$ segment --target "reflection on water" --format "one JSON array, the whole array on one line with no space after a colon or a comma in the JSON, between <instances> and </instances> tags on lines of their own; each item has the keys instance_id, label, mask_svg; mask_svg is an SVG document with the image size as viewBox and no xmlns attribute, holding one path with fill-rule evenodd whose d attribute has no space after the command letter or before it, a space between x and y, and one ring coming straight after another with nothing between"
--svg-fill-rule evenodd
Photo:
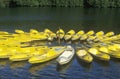
<instances>
[{"instance_id":1,"label":"reflection on water","mask_svg":"<svg viewBox=\"0 0 120 79\"><path fill-rule=\"evenodd\" d=\"M80 66L84 68L86 71L90 71L92 67L92 63L85 63L85 62L81 60L76 56L76 59Z\"/></svg>"},{"instance_id":2,"label":"reflection on water","mask_svg":"<svg viewBox=\"0 0 120 79\"><path fill-rule=\"evenodd\" d=\"M70 62L64 65L61 65L57 64L56 69L59 73L66 73L66 72L70 67L73 61L73 58Z\"/></svg>"},{"instance_id":3,"label":"reflection on water","mask_svg":"<svg viewBox=\"0 0 120 79\"><path fill-rule=\"evenodd\" d=\"M110 31L114 31L116 34L119 33L120 33L120 27L119 29L120 23L120 10L118 9L95 9L89 8L91 9L77 8L13 8L9 8L5 9L0 9L0 30L11 32L14 32L15 29L21 29L27 32L32 28L38 30L38 31L42 31L46 28L50 29L54 32L56 32L59 28L60 27L65 30L65 32L69 31L70 29L74 29L76 32L80 30L84 30L86 32L90 30L94 30L96 32L102 30L106 33L106 32ZM57 75L56 70L66 76L67 79L68 79L68 75L70 75L75 79L97 79L99 75L100 77L99 79L119 79L120 77L120 71L119 64L120 66L120 61L118 60L111 59L110 62L112 61L115 63L113 64L109 63L109 62L105 62L98 60L94 59L94 61L90 64L86 64L81 61L78 59L77 58L78 63L75 63L72 65L73 69L74 73L67 72L71 67L71 62L63 66L61 66L57 65L57 69L55 65L57 64L53 64L51 63L55 61L46 62L46 63L32 65L28 66L30 64L29 63L24 61L20 62L12 62L12 63L7 59L0 59L0 69L3 68L3 71L0 70L0 77L4 79L4 77L7 79L7 78L14 79L14 78L11 77L14 76L15 76L15 79L17 79L17 78L22 79L30 79L27 77L31 75L25 72L27 72L34 74L39 71L40 71L51 64L55 66L52 67L55 68L55 72L52 72L52 70L46 71L48 70L44 70L45 72L50 73ZM39 41L33 41L30 43L29 43L31 46L36 45L46 45L50 46L54 45L60 45L71 44L74 46L79 46L82 42L82 45L84 41L80 42L67 42L66 44L64 40L59 41L61 42L59 43L57 39L56 41L51 42ZM48 75L44 74L46 75L42 75L37 76L37 79L40 79L41 77L42 76L47 76L51 79L54 78L53 75ZM94 69L101 69L99 70L105 69L104 72L105 74L100 73L103 72ZM113 68L117 69L113 71L116 71L114 72L106 75L106 73L112 72ZM77 67L83 67L79 69L81 70L74 70ZM86 70L91 71L89 72L83 72L85 71L81 69L83 68ZM19 67L26 71L24 71L24 72L19 70ZM32 75L32 77L36 78L35 75ZM2 67L6 67L7 65L7 69ZM24 76L22 75L21 77L21 74L25 74ZM9 65L11 69L8 68ZM27 69L23 67L28 67ZM12 72L13 74L14 75L11 76ZM17 73L17 76L15 75L14 74ZM103 68L103 67L107 67L108 68ZM1 75L1 72L2 73L4 74ZM100 76L100 74L101 74L103 75ZM18 69L18 70L16 69L17 67ZM29 71L27 70L28 68L29 70ZM16 72L13 71L17 70L16 71Z\"/></svg>"},{"instance_id":4,"label":"reflection on water","mask_svg":"<svg viewBox=\"0 0 120 79\"><path fill-rule=\"evenodd\" d=\"M22 68L29 63L26 62L28 61L14 61L16 62L12 62L8 63L10 64L10 67L11 69Z\"/></svg>"},{"instance_id":5,"label":"reflection on water","mask_svg":"<svg viewBox=\"0 0 120 79\"><path fill-rule=\"evenodd\" d=\"M38 64L40 63L31 65L30 69L29 67L29 72L33 74L38 73L36 72L40 71L54 62L56 61L54 60L49 61L44 63Z\"/></svg>"},{"instance_id":6,"label":"reflection on water","mask_svg":"<svg viewBox=\"0 0 120 79\"><path fill-rule=\"evenodd\" d=\"M66 79L69 74L69 72L68 72L70 68L72 65L74 58L70 61L70 62L64 65L60 65L57 63L56 67L56 71L59 72L60 79Z\"/></svg>"},{"instance_id":7,"label":"reflection on water","mask_svg":"<svg viewBox=\"0 0 120 79\"><path fill-rule=\"evenodd\" d=\"M120 15L120 10L118 9L97 9L89 8L91 9L77 8L16 8L12 9L7 8L9 9L0 9L0 27L1 25L0 29L12 31L15 29L22 29L26 31L27 31L31 28L32 28L36 29L40 31L44 30L44 28L49 28L53 31L55 32L58 28L59 27L63 28L66 32L67 31L70 29L76 29L74 30L79 31L81 29L87 31L92 29L96 31L102 30L106 32L109 31L116 31L114 32L119 33L118 29L120 24L119 22L120 18L119 13Z\"/></svg>"},{"instance_id":8,"label":"reflection on water","mask_svg":"<svg viewBox=\"0 0 120 79\"><path fill-rule=\"evenodd\" d=\"M76 40L77 41L72 41L72 43L78 46L80 43L80 41Z\"/></svg>"},{"instance_id":9,"label":"reflection on water","mask_svg":"<svg viewBox=\"0 0 120 79\"><path fill-rule=\"evenodd\" d=\"M8 63L8 59L0 59L0 67L5 67Z\"/></svg>"},{"instance_id":10,"label":"reflection on water","mask_svg":"<svg viewBox=\"0 0 120 79\"><path fill-rule=\"evenodd\" d=\"M119 64L120 66L120 59L115 58L111 58L111 62L112 60L115 64Z\"/></svg>"},{"instance_id":11,"label":"reflection on water","mask_svg":"<svg viewBox=\"0 0 120 79\"><path fill-rule=\"evenodd\" d=\"M103 67L109 67L109 61L104 61L96 59L93 60L98 64Z\"/></svg>"},{"instance_id":12,"label":"reflection on water","mask_svg":"<svg viewBox=\"0 0 120 79\"><path fill-rule=\"evenodd\" d=\"M67 44L71 44L73 42L70 40L65 40L64 42Z\"/></svg>"}]
</instances>

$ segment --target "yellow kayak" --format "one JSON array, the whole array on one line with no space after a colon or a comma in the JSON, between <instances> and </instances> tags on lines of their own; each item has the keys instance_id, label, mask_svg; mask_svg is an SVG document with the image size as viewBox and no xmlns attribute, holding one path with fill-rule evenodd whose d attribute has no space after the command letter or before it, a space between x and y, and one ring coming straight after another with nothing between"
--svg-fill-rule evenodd
<instances>
[{"instance_id":1,"label":"yellow kayak","mask_svg":"<svg viewBox=\"0 0 120 79\"><path fill-rule=\"evenodd\" d=\"M44 32L47 36L48 40L51 41L55 38L57 38L56 34L51 31L52 30L46 29L45 28Z\"/></svg>"},{"instance_id":2,"label":"yellow kayak","mask_svg":"<svg viewBox=\"0 0 120 79\"><path fill-rule=\"evenodd\" d=\"M88 35L87 41L92 41L96 39L96 36L91 36L93 35L89 36Z\"/></svg>"},{"instance_id":3,"label":"yellow kayak","mask_svg":"<svg viewBox=\"0 0 120 79\"><path fill-rule=\"evenodd\" d=\"M47 37L45 33L41 32L37 33L31 33L30 36L32 40L47 40Z\"/></svg>"},{"instance_id":4,"label":"yellow kayak","mask_svg":"<svg viewBox=\"0 0 120 79\"><path fill-rule=\"evenodd\" d=\"M89 37L95 33L93 30L88 31L85 35L84 33L80 38L81 42L83 40L87 40Z\"/></svg>"},{"instance_id":5,"label":"yellow kayak","mask_svg":"<svg viewBox=\"0 0 120 79\"><path fill-rule=\"evenodd\" d=\"M104 47L100 47L99 50L100 51L110 55L111 57L116 58L120 58L120 54L118 50L118 52L116 51L109 50L107 47L103 46Z\"/></svg>"},{"instance_id":6,"label":"yellow kayak","mask_svg":"<svg viewBox=\"0 0 120 79\"><path fill-rule=\"evenodd\" d=\"M5 31L0 31L0 35L8 35L10 33Z\"/></svg>"},{"instance_id":7,"label":"yellow kayak","mask_svg":"<svg viewBox=\"0 0 120 79\"><path fill-rule=\"evenodd\" d=\"M104 40L104 37L102 36L97 36L93 41L95 42Z\"/></svg>"},{"instance_id":8,"label":"yellow kayak","mask_svg":"<svg viewBox=\"0 0 120 79\"><path fill-rule=\"evenodd\" d=\"M96 49L98 48L93 48L95 47L88 49L88 52L94 56L95 57L99 59L99 60L108 61L110 60L110 56L108 54L102 53L101 52Z\"/></svg>"},{"instance_id":9,"label":"yellow kayak","mask_svg":"<svg viewBox=\"0 0 120 79\"><path fill-rule=\"evenodd\" d=\"M49 41L53 41L55 39L53 37L49 36L47 40Z\"/></svg>"},{"instance_id":10,"label":"yellow kayak","mask_svg":"<svg viewBox=\"0 0 120 79\"><path fill-rule=\"evenodd\" d=\"M46 28L45 30L44 28L44 33L48 33L46 34L53 32L51 30Z\"/></svg>"},{"instance_id":11,"label":"yellow kayak","mask_svg":"<svg viewBox=\"0 0 120 79\"><path fill-rule=\"evenodd\" d=\"M85 50L80 48L78 48L76 53L79 59L81 59L83 62L90 63L93 61L93 57Z\"/></svg>"},{"instance_id":12,"label":"yellow kayak","mask_svg":"<svg viewBox=\"0 0 120 79\"><path fill-rule=\"evenodd\" d=\"M78 40L85 32L82 30L78 31L75 35L72 36L72 41Z\"/></svg>"},{"instance_id":13,"label":"yellow kayak","mask_svg":"<svg viewBox=\"0 0 120 79\"><path fill-rule=\"evenodd\" d=\"M92 30L88 31L86 34L89 36L93 35L95 32Z\"/></svg>"},{"instance_id":14,"label":"yellow kayak","mask_svg":"<svg viewBox=\"0 0 120 79\"><path fill-rule=\"evenodd\" d=\"M15 37L11 34L2 34L1 36L0 34L0 39L6 39L13 38Z\"/></svg>"},{"instance_id":15,"label":"yellow kayak","mask_svg":"<svg viewBox=\"0 0 120 79\"><path fill-rule=\"evenodd\" d=\"M27 60L32 56L29 54L19 54L11 56L9 58L10 61L20 61Z\"/></svg>"},{"instance_id":16,"label":"yellow kayak","mask_svg":"<svg viewBox=\"0 0 120 79\"><path fill-rule=\"evenodd\" d=\"M15 61L19 61L28 60L30 57L35 56L42 55L48 52L45 51L49 49L48 48L47 46L41 46L37 47L31 47L23 48L18 52L20 53L14 54L8 58L10 59L8 60Z\"/></svg>"},{"instance_id":17,"label":"yellow kayak","mask_svg":"<svg viewBox=\"0 0 120 79\"><path fill-rule=\"evenodd\" d=\"M24 34L25 32L23 30L17 29L14 31L19 34Z\"/></svg>"},{"instance_id":18,"label":"yellow kayak","mask_svg":"<svg viewBox=\"0 0 120 79\"><path fill-rule=\"evenodd\" d=\"M114 35L115 33L111 31L111 32L106 33L105 36L105 37L109 37Z\"/></svg>"},{"instance_id":19,"label":"yellow kayak","mask_svg":"<svg viewBox=\"0 0 120 79\"><path fill-rule=\"evenodd\" d=\"M0 58L8 58L12 55L11 50L8 50L12 47L6 46L0 46Z\"/></svg>"},{"instance_id":20,"label":"yellow kayak","mask_svg":"<svg viewBox=\"0 0 120 79\"><path fill-rule=\"evenodd\" d=\"M64 37L65 40L70 40L75 33L75 31L73 30L71 30L67 32Z\"/></svg>"},{"instance_id":21,"label":"yellow kayak","mask_svg":"<svg viewBox=\"0 0 120 79\"><path fill-rule=\"evenodd\" d=\"M61 39L63 39L63 38L65 34L65 33L63 29L59 29L56 33L57 37Z\"/></svg>"},{"instance_id":22,"label":"yellow kayak","mask_svg":"<svg viewBox=\"0 0 120 79\"><path fill-rule=\"evenodd\" d=\"M0 52L0 58L9 58L10 55L9 52L5 51L1 51L3 52Z\"/></svg>"},{"instance_id":23,"label":"yellow kayak","mask_svg":"<svg viewBox=\"0 0 120 79\"><path fill-rule=\"evenodd\" d=\"M39 56L34 56L29 59L29 63L33 64L36 63L42 63L53 59L57 57L64 51L65 47L61 46L56 46L58 47L50 47L48 51L46 51L48 52L44 54Z\"/></svg>"},{"instance_id":24,"label":"yellow kayak","mask_svg":"<svg viewBox=\"0 0 120 79\"><path fill-rule=\"evenodd\" d=\"M88 36L89 35L85 34L81 36L80 39L81 41L86 40L87 40Z\"/></svg>"},{"instance_id":25,"label":"yellow kayak","mask_svg":"<svg viewBox=\"0 0 120 79\"><path fill-rule=\"evenodd\" d=\"M96 33L96 35L97 37L105 35L104 34L104 32L102 31L100 31Z\"/></svg>"},{"instance_id":26,"label":"yellow kayak","mask_svg":"<svg viewBox=\"0 0 120 79\"><path fill-rule=\"evenodd\" d=\"M89 37L95 33L93 30L88 31L85 35L84 33L80 38L81 42L83 40L87 40L88 38Z\"/></svg>"},{"instance_id":27,"label":"yellow kayak","mask_svg":"<svg viewBox=\"0 0 120 79\"><path fill-rule=\"evenodd\" d=\"M39 31L35 29L30 29L30 33L35 34L39 33Z\"/></svg>"},{"instance_id":28,"label":"yellow kayak","mask_svg":"<svg viewBox=\"0 0 120 79\"><path fill-rule=\"evenodd\" d=\"M55 37L56 38L57 38L56 34L52 32L48 34L46 34L47 36L47 40L49 41L53 41Z\"/></svg>"}]
</instances>

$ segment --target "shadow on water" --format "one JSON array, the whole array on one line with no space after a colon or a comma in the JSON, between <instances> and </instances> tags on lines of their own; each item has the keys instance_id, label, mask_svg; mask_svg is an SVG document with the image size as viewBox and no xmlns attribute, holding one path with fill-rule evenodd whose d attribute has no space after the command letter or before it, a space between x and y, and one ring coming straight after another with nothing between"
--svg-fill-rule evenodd
<instances>
[{"instance_id":1,"label":"shadow on water","mask_svg":"<svg viewBox=\"0 0 120 79\"><path fill-rule=\"evenodd\" d=\"M61 46L65 45L64 40L63 39L59 40L58 39L57 37L55 40L56 41L47 41L47 45L50 46L58 46L56 45Z\"/></svg>"},{"instance_id":2,"label":"shadow on water","mask_svg":"<svg viewBox=\"0 0 120 79\"><path fill-rule=\"evenodd\" d=\"M17 61L13 62L9 62L10 66L11 69L15 69L21 67L21 68L25 66L27 63L27 61Z\"/></svg>"},{"instance_id":3,"label":"shadow on water","mask_svg":"<svg viewBox=\"0 0 120 79\"><path fill-rule=\"evenodd\" d=\"M80 44L80 41L78 40L74 41L72 41L73 44L78 45Z\"/></svg>"},{"instance_id":4,"label":"shadow on water","mask_svg":"<svg viewBox=\"0 0 120 79\"><path fill-rule=\"evenodd\" d=\"M44 41L38 40L34 40L29 42L24 42L24 44L28 44L30 46L36 46L43 45L47 45L47 41L46 40Z\"/></svg>"},{"instance_id":5,"label":"shadow on water","mask_svg":"<svg viewBox=\"0 0 120 79\"><path fill-rule=\"evenodd\" d=\"M88 71L91 70L92 66L92 63L87 63L81 60L76 56L76 59L80 66L81 66L86 70Z\"/></svg>"},{"instance_id":6,"label":"shadow on water","mask_svg":"<svg viewBox=\"0 0 120 79\"><path fill-rule=\"evenodd\" d=\"M111 58L111 61L115 62L116 64L120 64L120 59L116 58Z\"/></svg>"},{"instance_id":7,"label":"shadow on water","mask_svg":"<svg viewBox=\"0 0 120 79\"><path fill-rule=\"evenodd\" d=\"M110 63L109 65L109 61L104 61L96 59L92 60L101 66L105 67L109 67Z\"/></svg>"},{"instance_id":8,"label":"shadow on water","mask_svg":"<svg viewBox=\"0 0 120 79\"><path fill-rule=\"evenodd\" d=\"M40 71L54 62L56 61L54 60L52 60L44 63L32 64L29 69L29 72L33 74L34 74L39 71Z\"/></svg>"},{"instance_id":9,"label":"shadow on water","mask_svg":"<svg viewBox=\"0 0 120 79\"><path fill-rule=\"evenodd\" d=\"M8 63L9 60L7 59L0 59L0 67L5 67Z\"/></svg>"},{"instance_id":10,"label":"shadow on water","mask_svg":"<svg viewBox=\"0 0 120 79\"><path fill-rule=\"evenodd\" d=\"M69 41L63 41L67 44L71 44L72 43L71 40L67 40Z\"/></svg>"}]
</instances>

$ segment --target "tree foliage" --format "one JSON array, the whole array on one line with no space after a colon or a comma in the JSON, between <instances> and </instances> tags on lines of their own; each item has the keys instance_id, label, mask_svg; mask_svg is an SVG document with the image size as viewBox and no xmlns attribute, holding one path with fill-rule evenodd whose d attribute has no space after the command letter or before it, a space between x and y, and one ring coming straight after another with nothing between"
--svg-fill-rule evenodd
<instances>
[{"instance_id":1,"label":"tree foliage","mask_svg":"<svg viewBox=\"0 0 120 79\"><path fill-rule=\"evenodd\" d=\"M103 7L108 8L116 8L120 7L120 0L0 0L0 7L92 7L105 8Z\"/></svg>"}]
</instances>

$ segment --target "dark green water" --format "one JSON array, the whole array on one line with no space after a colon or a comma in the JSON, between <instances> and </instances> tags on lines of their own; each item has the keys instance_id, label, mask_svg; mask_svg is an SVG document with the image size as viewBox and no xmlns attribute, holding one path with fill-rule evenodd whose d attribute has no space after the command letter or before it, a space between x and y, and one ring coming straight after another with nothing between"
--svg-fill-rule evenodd
<instances>
[{"instance_id":1,"label":"dark green water","mask_svg":"<svg viewBox=\"0 0 120 79\"><path fill-rule=\"evenodd\" d=\"M102 30L106 32L109 31L114 31L118 33L118 29L120 25L120 9L97 9L99 8L92 9L74 8L17 8L9 9L5 8L1 9L0 10L0 29L3 30L12 29L10 30L14 31L14 29L19 28L23 29L26 28L25 30L32 28L39 29L37 30L43 31L44 28L48 28L54 31L56 31L58 28L59 27L63 28L65 30L73 29L77 31L81 29L88 31L88 30L92 29L96 31Z\"/></svg>"},{"instance_id":2,"label":"dark green water","mask_svg":"<svg viewBox=\"0 0 120 79\"><path fill-rule=\"evenodd\" d=\"M51 29L54 33L60 27L67 31L71 29L73 29L77 31L82 29L86 31L90 30L94 30L96 32L102 30L106 33L106 32L110 31L114 31L116 34L120 33L120 9L92 9L72 8L13 8L11 9L5 8L1 9L0 10L0 30L8 31L13 33L15 29L21 29L25 31L29 31L29 29L33 28L42 31L46 28L47 28ZM0 79L119 79L120 77L120 60L112 59L108 62L103 62L95 59L91 64L87 65L83 63L76 58L76 55L73 60L68 64L64 66L61 66L57 65L56 61L54 60L42 64L32 65L27 62L28 61L16 62L11 62L7 59L5 60L0 59ZM52 45L56 45L56 42L52 42ZM75 46L75 43L71 45ZM64 45L64 43L61 44Z\"/></svg>"}]
</instances>

